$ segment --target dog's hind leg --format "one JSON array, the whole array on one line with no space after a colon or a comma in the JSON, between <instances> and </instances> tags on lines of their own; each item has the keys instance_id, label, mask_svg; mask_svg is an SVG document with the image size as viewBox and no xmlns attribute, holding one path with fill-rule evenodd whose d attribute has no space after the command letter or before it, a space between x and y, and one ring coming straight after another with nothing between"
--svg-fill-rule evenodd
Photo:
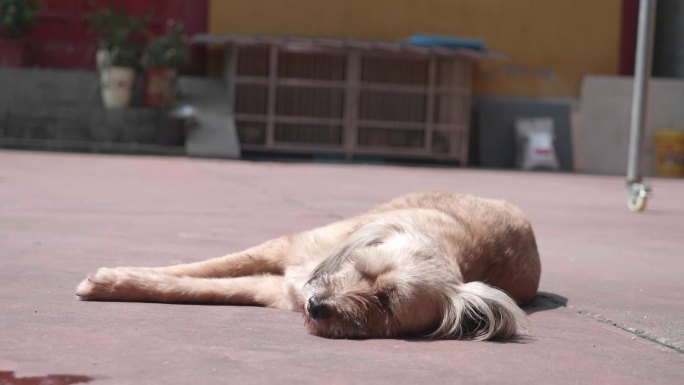
<instances>
[{"instance_id":1,"label":"dog's hind leg","mask_svg":"<svg viewBox=\"0 0 684 385\"><path fill-rule=\"evenodd\" d=\"M232 278L209 278L179 277L157 273L135 268L102 268L82 282L76 290L76 295L82 300L184 303L251 305L288 309L293 307L283 287L284 277L269 274Z\"/></svg>"}]
</instances>

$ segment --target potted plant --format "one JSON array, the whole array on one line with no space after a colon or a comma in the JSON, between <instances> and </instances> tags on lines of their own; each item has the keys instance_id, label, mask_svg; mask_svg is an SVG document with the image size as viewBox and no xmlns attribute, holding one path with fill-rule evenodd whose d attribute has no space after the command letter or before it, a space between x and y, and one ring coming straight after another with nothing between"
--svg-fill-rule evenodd
<instances>
[{"instance_id":1,"label":"potted plant","mask_svg":"<svg viewBox=\"0 0 684 385\"><path fill-rule=\"evenodd\" d=\"M108 7L101 7L86 16L86 21L90 28L99 34L98 43L98 50L96 54L96 63L99 74L103 102L106 108L121 108L129 106L132 98L136 69L139 61L140 45L138 41L144 30L143 23L139 18L129 15L124 10Z\"/></svg>"},{"instance_id":2,"label":"potted plant","mask_svg":"<svg viewBox=\"0 0 684 385\"><path fill-rule=\"evenodd\" d=\"M182 25L169 22L166 33L151 40L142 54L141 64L145 71L145 106L167 106L174 101L176 94L176 81L179 67L187 62L189 58L186 35Z\"/></svg>"},{"instance_id":3,"label":"potted plant","mask_svg":"<svg viewBox=\"0 0 684 385\"><path fill-rule=\"evenodd\" d=\"M29 32L35 26L42 3L38 0L0 0L0 65L17 66L21 66L26 64L26 43L23 36Z\"/></svg>"}]
</instances>

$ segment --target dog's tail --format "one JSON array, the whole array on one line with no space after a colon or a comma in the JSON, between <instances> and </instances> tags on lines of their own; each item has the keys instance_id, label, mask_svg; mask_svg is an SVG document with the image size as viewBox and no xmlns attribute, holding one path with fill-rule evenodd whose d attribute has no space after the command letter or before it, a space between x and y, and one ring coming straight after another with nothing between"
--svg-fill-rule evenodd
<instances>
[{"instance_id":1,"label":"dog's tail","mask_svg":"<svg viewBox=\"0 0 684 385\"><path fill-rule=\"evenodd\" d=\"M496 338L507 338L527 333L529 322L524 312L511 297L502 291L481 282L470 282L453 286L449 292L441 323L438 329L429 336L436 338L469 338L477 340L486 340Z\"/></svg>"}]
</instances>

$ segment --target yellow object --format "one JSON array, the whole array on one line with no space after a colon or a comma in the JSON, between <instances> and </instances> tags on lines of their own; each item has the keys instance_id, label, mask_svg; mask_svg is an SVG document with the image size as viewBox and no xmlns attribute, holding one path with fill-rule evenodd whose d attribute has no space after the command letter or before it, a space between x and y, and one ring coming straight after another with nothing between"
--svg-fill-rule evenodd
<instances>
[{"instance_id":1,"label":"yellow object","mask_svg":"<svg viewBox=\"0 0 684 385\"><path fill-rule=\"evenodd\" d=\"M209 19L209 32L213 34L250 34L321 36L390 40L403 39L415 33L465 36L483 39L488 49L508 53L511 60L478 62L474 72L474 90L476 94L509 95L536 97L577 97L584 74L616 75L619 71L622 0L343 0L210 0ZM209 73L217 76L222 70L222 52L210 52Z\"/></svg>"},{"instance_id":2,"label":"yellow object","mask_svg":"<svg viewBox=\"0 0 684 385\"><path fill-rule=\"evenodd\" d=\"M684 177L684 130L658 130L655 135L655 160L656 174L659 176L673 176Z\"/></svg>"}]
</instances>

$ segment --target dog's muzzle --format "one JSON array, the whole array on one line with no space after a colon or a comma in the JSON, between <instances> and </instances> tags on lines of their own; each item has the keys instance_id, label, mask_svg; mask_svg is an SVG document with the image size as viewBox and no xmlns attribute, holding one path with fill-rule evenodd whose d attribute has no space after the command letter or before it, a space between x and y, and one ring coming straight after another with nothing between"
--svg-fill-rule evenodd
<instances>
[{"instance_id":1,"label":"dog's muzzle","mask_svg":"<svg viewBox=\"0 0 684 385\"><path fill-rule=\"evenodd\" d=\"M321 297L311 296L308 301L307 307L308 315L315 320L320 320L329 318L331 314L330 310Z\"/></svg>"}]
</instances>

